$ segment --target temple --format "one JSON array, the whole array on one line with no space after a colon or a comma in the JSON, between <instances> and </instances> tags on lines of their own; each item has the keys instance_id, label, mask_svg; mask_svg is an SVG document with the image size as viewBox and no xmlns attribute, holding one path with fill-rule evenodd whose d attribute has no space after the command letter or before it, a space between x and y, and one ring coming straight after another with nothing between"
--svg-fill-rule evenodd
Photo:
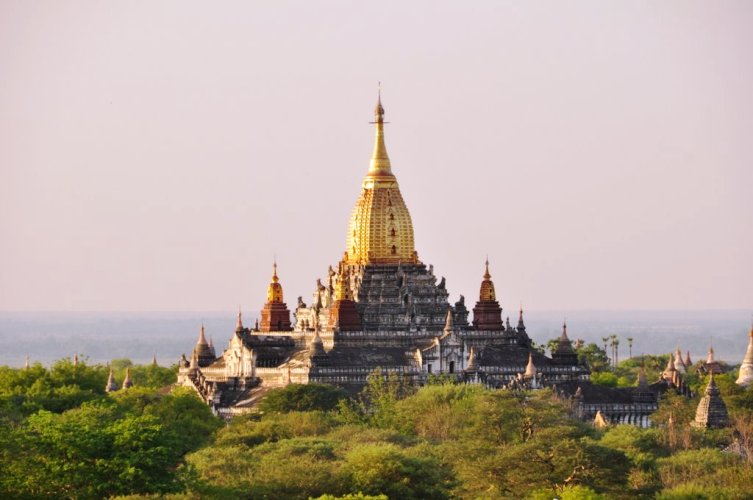
<instances>
[{"instance_id":1,"label":"temple","mask_svg":"<svg viewBox=\"0 0 753 500\"><path fill-rule=\"evenodd\" d=\"M684 385L676 369L686 370L679 354L676 358L682 366L670 363L669 369L676 371L650 387L643 379L635 388L611 389L591 384L589 367L577 356L564 323L558 344L549 357L534 347L525 327L522 306L515 326L504 315L493 281L488 258L484 265L478 296L470 316L463 294L453 303L444 277L437 276L432 265L423 264L415 247L413 223L386 150L384 127L384 107L379 96L374 114L375 138L372 156L347 227L344 252L336 265L329 267L323 279L317 279L309 305L299 296L292 312L284 301L283 284L275 261L260 319L253 327L244 326L241 311L226 348L217 356L211 342L207 342L203 325L190 358L183 355L179 362L178 384L194 388L216 413L226 417L248 411L268 389L295 383L327 383L357 392L377 367L385 374L397 374L420 386L439 373L460 382L484 384L488 387L517 390L553 387L562 397L573 400L578 416L592 421L598 413L603 421L621 421L648 426L648 415L657 408L659 394L670 387L682 393Z\"/></svg>"},{"instance_id":2,"label":"temple","mask_svg":"<svg viewBox=\"0 0 753 500\"><path fill-rule=\"evenodd\" d=\"M722 428L729 425L729 419L727 409L714 380L714 371L710 372L710 379L703 396L698 405L695 418L691 423L692 427L703 428Z\"/></svg>"}]
</instances>

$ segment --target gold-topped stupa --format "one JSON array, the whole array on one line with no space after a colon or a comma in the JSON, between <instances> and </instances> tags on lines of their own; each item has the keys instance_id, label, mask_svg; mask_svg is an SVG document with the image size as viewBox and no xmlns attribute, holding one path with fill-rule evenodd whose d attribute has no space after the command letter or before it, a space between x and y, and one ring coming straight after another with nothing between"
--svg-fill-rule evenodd
<instances>
[{"instance_id":1,"label":"gold-topped stupa","mask_svg":"<svg viewBox=\"0 0 753 500\"><path fill-rule=\"evenodd\" d=\"M496 296L493 282L491 280L491 276L489 272L489 263L487 258L485 265L485 272L483 276L483 280L480 289L480 301L496 301Z\"/></svg>"},{"instance_id":2,"label":"gold-topped stupa","mask_svg":"<svg viewBox=\"0 0 753 500\"><path fill-rule=\"evenodd\" d=\"M269 283L267 293L267 303L283 303L283 292L277 273L277 265L274 261L273 268L273 272L272 281Z\"/></svg>"},{"instance_id":3,"label":"gold-topped stupa","mask_svg":"<svg viewBox=\"0 0 753 500\"><path fill-rule=\"evenodd\" d=\"M390 160L384 142L384 110L379 96L375 111L375 123L376 128L375 145L368 172L362 184L362 191L356 203L350 219L346 243L345 262L349 264L363 264L418 263L418 258L415 250L413 227L409 212L400 192L398 183L392 172Z\"/></svg>"}]
</instances>

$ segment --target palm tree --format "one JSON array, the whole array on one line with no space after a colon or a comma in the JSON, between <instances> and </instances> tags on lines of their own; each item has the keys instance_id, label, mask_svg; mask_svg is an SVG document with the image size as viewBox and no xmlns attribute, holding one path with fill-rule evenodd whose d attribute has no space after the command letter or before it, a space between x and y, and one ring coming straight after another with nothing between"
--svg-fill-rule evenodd
<instances>
[{"instance_id":1,"label":"palm tree","mask_svg":"<svg viewBox=\"0 0 753 500\"><path fill-rule=\"evenodd\" d=\"M604 352L606 356L607 350L607 343L609 339L609 337L602 337L602 339L604 347Z\"/></svg>"},{"instance_id":2,"label":"palm tree","mask_svg":"<svg viewBox=\"0 0 753 500\"><path fill-rule=\"evenodd\" d=\"M615 356L615 366L616 368L619 361L619 353L618 349L619 345L619 339L615 338L614 342Z\"/></svg>"},{"instance_id":3,"label":"palm tree","mask_svg":"<svg viewBox=\"0 0 753 500\"><path fill-rule=\"evenodd\" d=\"M616 366L616 352L615 343L617 338L617 334L613 334L609 336L610 341L611 341L610 345L612 349L612 363L615 368Z\"/></svg>"},{"instance_id":4,"label":"palm tree","mask_svg":"<svg viewBox=\"0 0 753 500\"><path fill-rule=\"evenodd\" d=\"M629 347L629 357L631 360L632 356L632 350L633 340L635 340L631 337L628 337L627 339Z\"/></svg>"}]
</instances>

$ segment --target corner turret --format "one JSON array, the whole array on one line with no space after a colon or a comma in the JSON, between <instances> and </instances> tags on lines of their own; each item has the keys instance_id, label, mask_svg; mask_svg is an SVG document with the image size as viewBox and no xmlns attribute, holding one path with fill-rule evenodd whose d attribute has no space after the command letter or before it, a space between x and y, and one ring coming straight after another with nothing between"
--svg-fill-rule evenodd
<instances>
[{"instance_id":1,"label":"corner turret","mask_svg":"<svg viewBox=\"0 0 753 500\"><path fill-rule=\"evenodd\" d=\"M202 367L207 366L212 363L215 359L212 349L209 343L207 342L203 322L200 329L199 337L193 351L193 358L195 358L198 366Z\"/></svg>"},{"instance_id":2,"label":"corner turret","mask_svg":"<svg viewBox=\"0 0 753 500\"><path fill-rule=\"evenodd\" d=\"M118 390L118 386L116 382L115 381L113 371L114 370L110 369L108 378L105 389L106 392L113 392Z\"/></svg>"},{"instance_id":3,"label":"corner turret","mask_svg":"<svg viewBox=\"0 0 753 500\"><path fill-rule=\"evenodd\" d=\"M273 275L267 291L267 300L261 312L261 323L260 332L283 331L292 331L290 317L290 313L283 299L283 290L277 274L277 265L275 260L273 267Z\"/></svg>"},{"instance_id":4,"label":"corner turret","mask_svg":"<svg viewBox=\"0 0 753 500\"><path fill-rule=\"evenodd\" d=\"M479 299L473 310L473 326L478 330L501 331L505 329L502 320L502 309L496 299L496 294L489 270L488 258L485 263L485 271L479 293Z\"/></svg>"}]
</instances>

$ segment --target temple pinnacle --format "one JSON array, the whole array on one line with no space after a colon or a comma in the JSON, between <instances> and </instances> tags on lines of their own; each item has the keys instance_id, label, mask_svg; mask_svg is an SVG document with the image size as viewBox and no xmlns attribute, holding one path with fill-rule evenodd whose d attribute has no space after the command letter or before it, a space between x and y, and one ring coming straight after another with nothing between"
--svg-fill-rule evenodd
<instances>
[{"instance_id":1,"label":"temple pinnacle","mask_svg":"<svg viewBox=\"0 0 753 500\"><path fill-rule=\"evenodd\" d=\"M375 143L368 173L368 177L389 177L394 179L391 169L391 165L389 157L387 153L384 138L384 115L385 111L381 102L381 88L378 93L378 100L375 109L375 117L373 122L376 126Z\"/></svg>"}]
</instances>

